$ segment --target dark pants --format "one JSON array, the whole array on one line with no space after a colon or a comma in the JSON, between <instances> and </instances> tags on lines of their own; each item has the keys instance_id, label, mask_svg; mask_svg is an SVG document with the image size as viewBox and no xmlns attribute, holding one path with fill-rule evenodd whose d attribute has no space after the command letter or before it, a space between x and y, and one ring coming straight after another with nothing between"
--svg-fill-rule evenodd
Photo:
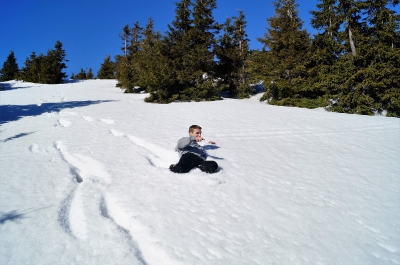
<instances>
[{"instance_id":1,"label":"dark pants","mask_svg":"<svg viewBox=\"0 0 400 265\"><path fill-rule=\"evenodd\" d=\"M217 170L218 166L218 164L214 161L206 161L201 158L198 156L192 153L186 153L181 156L181 157L179 161L176 165L172 165L170 166L170 170L175 173L187 173L194 168L197 167L202 171L208 173L213 173Z\"/></svg>"}]
</instances>

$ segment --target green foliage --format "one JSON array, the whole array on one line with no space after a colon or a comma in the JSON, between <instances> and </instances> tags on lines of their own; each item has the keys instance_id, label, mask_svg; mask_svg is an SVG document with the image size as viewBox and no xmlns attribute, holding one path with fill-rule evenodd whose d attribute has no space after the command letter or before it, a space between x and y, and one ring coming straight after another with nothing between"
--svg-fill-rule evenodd
<instances>
[{"instance_id":1,"label":"green foliage","mask_svg":"<svg viewBox=\"0 0 400 265\"><path fill-rule=\"evenodd\" d=\"M109 54L107 57L105 57L103 62L100 67L99 72L98 70L97 77L100 79L115 79L115 63L111 61L111 58Z\"/></svg>"},{"instance_id":2,"label":"green foliage","mask_svg":"<svg viewBox=\"0 0 400 265\"><path fill-rule=\"evenodd\" d=\"M370 0L364 1L344 0L340 1L324 0L317 6L321 10L312 12L313 16L312 25L322 32L314 38L313 45L314 54L309 72L309 86L319 94L334 99L336 103L330 107L333 111L371 115L387 110L387 116L398 116L399 110L396 101L396 93L400 88L400 56L399 17L394 11L389 9L388 5L391 1L384 0L374 1ZM394 6L399 1L393 1Z\"/></svg>"},{"instance_id":3,"label":"green foliage","mask_svg":"<svg viewBox=\"0 0 400 265\"><path fill-rule=\"evenodd\" d=\"M61 71L67 67L65 63L69 61L65 59L66 55L65 51L62 47L62 43L60 41L56 41L55 45L53 50L48 50L47 55L40 54L38 57L34 51L29 58L28 57L24 63L25 66L21 69L19 76L21 80L29 82L49 84L58 84L62 82L67 76L65 72Z\"/></svg>"},{"instance_id":4,"label":"green foliage","mask_svg":"<svg viewBox=\"0 0 400 265\"><path fill-rule=\"evenodd\" d=\"M19 72L19 68L17 62L16 63L16 58L13 51L11 51L3 65L2 69L0 71L0 80L3 81L7 81L12 80L17 78Z\"/></svg>"},{"instance_id":5,"label":"green foliage","mask_svg":"<svg viewBox=\"0 0 400 265\"><path fill-rule=\"evenodd\" d=\"M79 73L76 75L75 74L75 79L78 80L82 80L87 79L87 75L86 71L82 68L81 68Z\"/></svg>"},{"instance_id":6,"label":"green foliage","mask_svg":"<svg viewBox=\"0 0 400 265\"><path fill-rule=\"evenodd\" d=\"M311 49L307 50L307 43L299 41L302 34L296 15L293 9L296 5L295 1L289 0L276 0L275 5L275 16L268 19L270 27L264 39L259 40L265 45L263 51L251 51L249 57L249 72L253 78L263 79L266 92L260 100L266 100L271 104L305 107L326 107L333 111L371 115L386 111L388 116L399 116L400 66L400 49L399 16L394 11L389 9L389 4L397 5L399 1L381 0L377 1L369 0L364 1L348 0L321 0L317 7L320 10L311 12L313 16L310 24L319 31L311 43ZM300 45L304 49L297 49Z\"/></svg>"},{"instance_id":7,"label":"green foliage","mask_svg":"<svg viewBox=\"0 0 400 265\"><path fill-rule=\"evenodd\" d=\"M309 63L310 53L310 40L309 35L306 30L302 30L302 22L298 16L297 5L296 1L292 0L278 0L274 2L275 10L275 16L268 19L270 27L264 37L258 40L264 44L263 52L255 54L258 57L253 57L253 64L260 63L264 65L256 67L263 70L261 74L264 84L268 84L267 90L261 100L270 99L269 103L282 102L286 102L291 98L308 97L306 96L318 97L306 89L306 82L308 75L307 67Z\"/></svg>"},{"instance_id":8,"label":"green foliage","mask_svg":"<svg viewBox=\"0 0 400 265\"><path fill-rule=\"evenodd\" d=\"M140 46L142 42L143 38L143 27L142 29L137 21L131 29L128 25L124 25L123 31L120 35L124 45L124 46L120 49L124 51L124 55L120 55L116 56L116 77L119 81L118 86L122 89L124 89L126 93L130 93L134 92L134 87L138 85L139 73L139 66L136 59L139 59Z\"/></svg>"},{"instance_id":9,"label":"green foliage","mask_svg":"<svg viewBox=\"0 0 400 265\"><path fill-rule=\"evenodd\" d=\"M246 26L245 15L241 10L238 17L231 18L227 18L226 22L223 25L224 34L221 35L219 39L218 44L215 49L215 53L218 59L217 70L217 76L222 79L221 87L228 91L229 94L234 97L241 98L249 97L251 93L250 83L250 79L247 67L248 62L247 61L249 54L249 48L247 36L245 30Z\"/></svg>"},{"instance_id":10,"label":"green foliage","mask_svg":"<svg viewBox=\"0 0 400 265\"><path fill-rule=\"evenodd\" d=\"M320 0L312 14L311 25L319 31L312 40L306 30L302 29L302 22L298 15L296 0L274 0L275 12L274 16L267 19L269 26L265 35L258 40L264 45L262 50L249 50L244 13L240 11L238 16L229 18L222 24L218 24L213 17L213 11L216 7L216 0L181 0L176 3L175 17L164 36L154 30L154 21L150 18L145 28L140 27L137 21L132 28L125 24L120 36L123 42L122 55L116 56L115 70L118 86L129 93L143 91L150 93L145 102L168 103L175 101L188 101L217 100L222 91L233 97L242 98L248 97L253 91L250 84L262 81L266 90L261 99L271 104L312 108L324 107L333 111L371 115L386 112L388 116L399 116L400 110L400 22L400 17L389 5L396 6L400 0Z\"/></svg>"},{"instance_id":11,"label":"green foliage","mask_svg":"<svg viewBox=\"0 0 400 265\"><path fill-rule=\"evenodd\" d=\"M91 68L89 68L86 78L87 79L93 79L94 78L93 73Z\"/></svg>"}]
</instances>

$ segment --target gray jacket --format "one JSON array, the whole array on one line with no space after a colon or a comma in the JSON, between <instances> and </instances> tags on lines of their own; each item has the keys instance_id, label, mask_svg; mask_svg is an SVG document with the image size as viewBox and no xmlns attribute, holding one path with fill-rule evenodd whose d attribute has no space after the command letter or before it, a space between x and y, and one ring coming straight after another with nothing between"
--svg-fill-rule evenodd
<instances>
[{"instance_id":1,"label":"gray jacket","mask_svg":"<svg viewBox=\"0 0 400 265\"><path fill-rule=\"evenodd\" d=\"M190 136L188 137L184 137L179 140L175 149L175 151L179 152L180 156L181 156L186 153L193 153L193 154L197 155L203 159L206 160L206 159L208 155L206 151L195 141L195 137L194 136Z\"/></svg>"}]
</instances>

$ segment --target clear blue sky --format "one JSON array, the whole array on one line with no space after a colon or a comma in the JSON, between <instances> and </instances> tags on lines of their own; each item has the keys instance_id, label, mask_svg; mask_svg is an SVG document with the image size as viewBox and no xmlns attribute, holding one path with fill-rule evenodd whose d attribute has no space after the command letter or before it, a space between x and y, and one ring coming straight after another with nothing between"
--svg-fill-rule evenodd
<instances>
[{"instance_id":1,"label":"clear blue sky","mask_svg":"<svg viewBox=\"0 0 400 265\"><path fill-rule=\"evenodd\" d=\"M155 29L163 33L167 30L167 25L173 21L175 16L175 3L179 0L0 0L0 17L2 22L0 48L0 68L6 59L12 49L13 50L20 68L27 57L33 52L46 54L48 49L53 49L56 40L61 40L69 61L65 70L70 77L71 73L78 73L81 68L87 70L91 67L95 76L104 58L108 55L114 56L121 53L122 42L118 36L125 24L132 26L135 21L139 21L141 26L145 26L148 18L152 17L155 23ZM226 18L237 15L239 9L245 12L247 23L247 31L250 41L250 48L259 50L262 46L256 39L263 36L268 25L266 19L274 15L273 0L217 0L217 8L214 12L215 20L222 23ZM300 17L304 22L303 26L312 36L316 31L309 26L310 16L310 10L316 10L317 0L297 0Z\"/></svg>"}]
</instances>

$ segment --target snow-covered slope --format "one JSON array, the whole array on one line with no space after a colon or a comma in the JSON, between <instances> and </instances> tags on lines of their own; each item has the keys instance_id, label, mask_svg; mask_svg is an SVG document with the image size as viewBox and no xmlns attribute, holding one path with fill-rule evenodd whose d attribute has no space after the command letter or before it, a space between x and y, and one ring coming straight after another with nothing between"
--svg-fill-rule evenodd
<instances>
[{"instance_id":1,"label":"snow-covered slope","mask_svg":"<svg viewBox=\"0 0 400 265\"><path fill-rule=\"evenodd\" d=\"M254 99L160 105L143 103L145 95L123 94L114 80L95 80L59 85L43 85L15 82L0 83L5 90L0 93L0 264L230 264L400 264L400 120L395 118L359 116L304 109L269 106ZM204 145L209 154L221 167L216 174L208 175L196 169L187 174L173 174L166 168L179 159L173 150L178 139L187 135L188 126L199 123L203 128L203 138L217 142L216 146Z\"/></svg>"}]
</instances>

